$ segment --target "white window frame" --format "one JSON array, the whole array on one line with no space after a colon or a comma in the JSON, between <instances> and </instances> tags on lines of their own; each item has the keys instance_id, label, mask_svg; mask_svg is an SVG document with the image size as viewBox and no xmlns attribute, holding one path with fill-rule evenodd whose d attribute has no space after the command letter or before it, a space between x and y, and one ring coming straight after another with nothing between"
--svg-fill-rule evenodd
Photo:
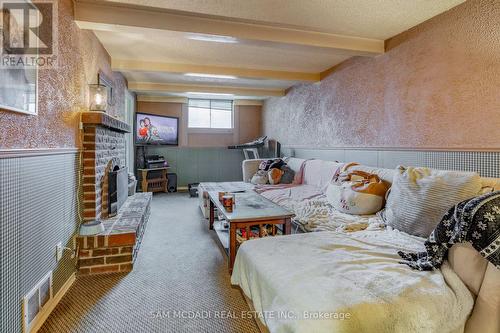
<instances>
[{"instance_id":1,"label":"white window frame","mask_svg":"<svg viewBox=\"0 0 500 333\"><path fill-rule=\"evenodd\" d=\"M233 133L235 125L235 115L234 100L224 99L226 101L231 101L231 128L215 128L207 127L203 128L199 127L189 127L189 100L188 98L187 109L187 127L188 133L206 133L210 134L210 133L214 134ZM190 98L196 100L209 100L211 104L211 102L218 99L200 98Z\"/></svg>"}]
</instances>

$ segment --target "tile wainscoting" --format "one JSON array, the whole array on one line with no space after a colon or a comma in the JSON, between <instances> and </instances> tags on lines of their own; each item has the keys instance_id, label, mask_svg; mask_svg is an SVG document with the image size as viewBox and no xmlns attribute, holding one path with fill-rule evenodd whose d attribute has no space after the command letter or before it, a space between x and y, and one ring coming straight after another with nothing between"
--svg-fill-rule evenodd
<instances>
[{"instance_id":1,"label":"tile wainscoting","mask_svg":"<svg viewBox=\"0 0 500 333\"><path fill-rule=\"evenodd\" d=\"M74 248L73 237L79 225L78 202L80 194L75 190L78 186L79 155L76 149L48 149L28 151L18 150L0 151L0 307L0 326L3 332L22 332L22 297L35 286L38 281L50 271L53 271L53 294L55 295L74 274L76 263L68 251L64 251L61 261L56 261L56 244L62 242L63 246Z\"/></svg>"},{"instance_id":2,"label":"tile wainscoting","mask_svg":"<svg viewBox=\"0 0 500 333\"><path fill-rule=\"evenodd\" d=\"M146 154L156 154L164 156L172 168L168 170L177 174L178 186L183 187L190 183L201 182L237 181L242 179L242 170L241 165L244 158L243 154L241 150L230 150L224 147L208 147L204 148L186 147L164 147L148 147Z\"/></svg>"},{"instance_id":3,"label":"tile wainscoting","mask_svg":"<svg viewBox=\"0 0 500 333\"><path fill-rule=\"evenodd\" d=\"M420 166L441 169L454 170L473 171L477 172L484 177L489 177L500 178L500 149L496 150L480 151L468 151L433 149L406 149L392 148L365 149L353 148L320 148L294 147L288 146L282 149L282 155L308 159L312 158L335 161L346 162L356 162L371 166L386 168L394 168L398 165L403 165Z\"/></svg>"}]
</instances>

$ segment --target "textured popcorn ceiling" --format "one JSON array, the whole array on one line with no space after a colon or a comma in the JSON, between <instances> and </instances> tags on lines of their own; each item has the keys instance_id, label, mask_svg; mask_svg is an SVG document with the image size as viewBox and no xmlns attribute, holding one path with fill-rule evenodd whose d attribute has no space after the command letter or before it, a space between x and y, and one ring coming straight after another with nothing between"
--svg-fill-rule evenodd
<instances>
[{"instance_id":1,"label":"textured popcorn ceiling","mask_svg":"<svg viewBox=\"0 0 500 333\"><path fill-rule=\"evenodd\" d=\"M285 97L268 99L264 106L264 126L265 134L278 140L283 144L316 147L391 147L500 149L500 1L486 1L472 0L424 23L388 41L386 54L371 58L351 58L328 77L318 84L304 84L292 88Z\"/></svg>"},{"instance_id":2,"label":"textured popcorn ceiling","mask_svg":"<svg viewBox=\"0 0 500 333\"><path fill-rule=\"evenodd\" d=\"M114 2L133 4L227 17L286 26L305 28L311 30L368 38L387 39L463 2L465 0L251 0L124 0L110 0Z\"/></svg>"},{"instance_id":3,"label":"textured popcorn ceiling","mask_svg":"<svg viewBox=\"0 0 500 333\"><path fill-rule=\"evenodd\" d=\"M210 17L225 21L253 23L279 28L291 28L311 32L323 32L353 37L371 38L379 41L383 46L383 41L400 33L463 2L462 0L251 0L108 0L112 3L144 6L154 10L158 8L186 13L199 17ZM186 64L296 72L320 73L346 60L353 55L359 55L354 47L349 51L316 47L273 41L259 42L255 40L238 39L238 43L228 44L188 39L185 30L174 31L150 29L139 26L145 22L136 22L132 20L130 26L120 25L111 25L107 28L100 27L94 31L113 59L124 59L134 61ZM286 89L298 83L296 81L282 82L266 79L249 81L245 78L237 78L231 85L258 88L275 88ZM133 74L129 71L127 75L129 82L157 82L163 77L162 83L177 83L180 77L159 76L149 71ZM221 81L213 80L204 80L203 85L219 85ZM199 80L183 78L183 83L198 84ZM229 29L227 35L232 36Z\"/></svg>"},{"instance_id":4,"label":"textured popcorn ceiling","mask_svg":"<svg viewBox=\"0 0 500 333\"><path fill-rule=\"evenodd\" d=\"M251 45L239 43L218 43L188 39L186 33L131 27L121 27L119 31L95 31L96 35L106 48L112 58L121 59L172 63L195 64L262 69L293 71L298 72L319 72L329 68L334 64L344 60L349 57L319 50L286 47L274 45Z\"/></svg>"}]
</instances>

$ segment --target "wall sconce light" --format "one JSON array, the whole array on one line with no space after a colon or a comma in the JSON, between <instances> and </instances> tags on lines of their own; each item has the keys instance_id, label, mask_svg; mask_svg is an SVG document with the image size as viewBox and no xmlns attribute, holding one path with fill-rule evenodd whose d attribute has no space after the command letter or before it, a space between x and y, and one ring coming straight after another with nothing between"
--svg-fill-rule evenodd
<instances>
[{"instance_id":1,"label":"wall sconce light","mask_svg":"<svg viewBox=\"0 0 500 333\"><path fill-rule=\"evenodd\" d=\"M104 85L100 84L89 84L89 111L100 111L105 112L108 105L108 87Z\"/></svg>"}]
</instances>

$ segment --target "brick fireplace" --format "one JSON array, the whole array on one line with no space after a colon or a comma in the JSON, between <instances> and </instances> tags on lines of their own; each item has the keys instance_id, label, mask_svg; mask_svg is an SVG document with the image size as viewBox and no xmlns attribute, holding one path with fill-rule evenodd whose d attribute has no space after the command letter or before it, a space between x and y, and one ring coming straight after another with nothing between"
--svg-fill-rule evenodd
<instances>
[{"instance_id":1,"label":"brick fireplace","mask_svg":"<svg viewBox=\"0 0 500 333\"><path fill-rule=\"evenodd\" d=\"M85 221L101 220L105 229L102 233L90 236L78 236L78 264L79 274L88 274L105 273L131 270L138 250L144 229L149 217L151 197L151 193L139 193L128 198L128 171L125 165L126 157L126 147L125 134L131 130L129 125L102 112L82 112L83 138L83 217Z\"/></svg>"},{"instance_id":2,"label":"brick fireplace","mask_svg":"<svg viewBox=\"0 0 500 333\"><path fill-rule=\"evenodd\" d=\"M107 218L109 214L109 194L108 181L109 173L117 168L120 169L126 169L125 164L126 153L125 140L125 133L130 132L130 126L125 123L100 112L84 112L82 115L83 131L83 189L84 205L83 216L85 221Z\"/></svg>"}]
</instances>

